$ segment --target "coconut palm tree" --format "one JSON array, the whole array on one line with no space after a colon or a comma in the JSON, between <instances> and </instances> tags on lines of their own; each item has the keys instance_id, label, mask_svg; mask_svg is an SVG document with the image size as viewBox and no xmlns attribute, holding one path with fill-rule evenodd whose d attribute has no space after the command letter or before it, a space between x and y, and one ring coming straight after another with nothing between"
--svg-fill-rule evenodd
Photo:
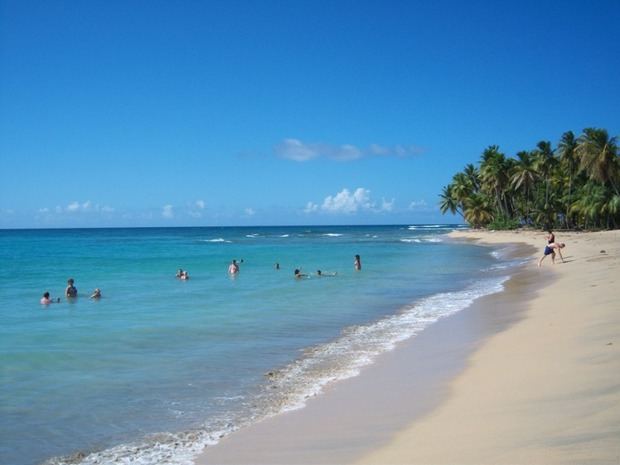
<instances>
[{"instance_id":1,"label":"coconut palm tree","mask_svg":"<svg viewBox=\"0 0 620 465\"><path fill-rule=\"evenodd\" d=\"M523 199L525 204L525 209L522 216L527 221L530 216L530 212L529 203L532 191L539 177L537 172L534 167L533 158L530 152L525 151L517 152L517 160L511 174L510 181L512 188L517 192L521 191L523 195Z\"/></svg>"},{"instance_id":2,"label":"coconut palm tree","mask_svg":"<svg viewBox=\"0 0 620 465\"><path fill-rule=\"evenodd\" d=\"M576 214L582 223L584 228L599 226L601 217L604 212L604 208L606 203L606 190L603 185L589 181L580 191L576 200L571 207L571 212Z\"/></svg>"},{"instance_id":3,"label":"coconut palm tree","mask_svg":"<svg viewBox=\"0 0 620 465\"><path fill-rule=\"evenodd\" d=\"M537 144L537 148L535 152L536 168L545 181L545 209L548 208L549 203L550 181L551 175L557 164L557 161L554 157L550 141L541 141Z\"/></svg>"},{"instance_id":4,"label":"coconut palm tree","mask_svg":"<svg viewBox=\"0 0 620 465\"><path fill-rule=\"evenodd\" d=\"M618 151L616 141L617 137L610 137L605 129L590 128L586 128L578 139L578 144L576 149L580 162L580 168L587 173L588 177L603 184L609 184L616 194L620 194L617 185L617 181L619 172Z\"/></svg>"},{"instance_id":5,"label":"coconut palm tree","mask_svg":"<svg viewBox=\"0 0 620 465\"><path fill-rule=\"evenodd\" d=\"M462 208L459 208L459 203L452 194L453 187L452 183L448 185L443 187L442 192L440 195L440 210L442 214L444 214L449 211L453 214L458 213L463 217Z\"/></svg>"},{"instance_id":6,"label":"coconut palm tree","mask_svg":"<svg viewBox=\"0 0 620 465\"><path fill-rule=\"evenodd\" d=\"M474 194L466 200L464 215L466 221L475 228L479 228L486 225L492 221L493 217L492 208L487 197L482 194Z\"/></svg>"},{"instance_id":7,"label":"coconut palm tree","mask_svg":"<svg viewBox=\"0 0 620 465\"><path fill-rule=\"evenodd\" d=\"M568 193L566 203L566 226L570 228L571 226L570 214L569 212L572 201L572 195L573 179L577 171L579 165L576 151L577 147L577 141L572 131L567 131L562 136L557 149L561 165L564 171L568 176Z\"/></svg>"},{"instance_id":8,"label":"coconut palm tree","mask_svg":"<svg viewBox=\"0 0 620 465\"><path fill-rule=\"evenodd\" d=\"M568 226L620 228L620 161L616 137L610 137L605 129L586 128L578 139L570 130L562 134L555 152L549 141L540 141L533 152L520 152L514 157L506 157L495 144L483 151L478 167L468 164L463 171L455 174L450 184L444 188L440 197L440 208L442 212L460 213L474 227L486 226L492 222L494 227L514 227L517 219L540 226L555 226L562 224Z\"/></svg>"},{"instance_id":9,"label":"coconut palm tree","mask_svg":"<svg viewBox=\"0 0 620 465\"><path fill-rule=\"evenodd\" d=\"M508 186L508 173L505 155L499 151L499 146L489 146L483 153L481 159L480 172L481 182L481 190L495 199L495 207L506 217L510 216L505 200L505 191Z\"/></svg>"},{"instance_id":10,"label":"coconut palm tree","mask_svg":"<svg viewBox=\"0 0 620 465\"><path fill-rule=\"evenodd\" d=\"M480 174L478 169L471 163L466 165L463 172L470 181L474 191L476 192L480 190Z\"/></svg>"}]
</instances>

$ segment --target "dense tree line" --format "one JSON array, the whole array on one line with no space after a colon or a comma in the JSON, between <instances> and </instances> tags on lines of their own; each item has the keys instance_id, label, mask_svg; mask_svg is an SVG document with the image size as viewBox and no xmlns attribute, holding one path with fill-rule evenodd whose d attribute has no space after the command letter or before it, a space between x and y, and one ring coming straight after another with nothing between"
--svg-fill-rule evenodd
<instances>
[{"instance_id":1,"label":"dense tree line","mask_svg":"<svg viewBox=\"0 0 620 465\"><path fill-rule=\"evenodd\" d=\"M497 229L514 228L523 225L545 228L580 228L584 229L603 228L611 229L620 227L620 165L616 137L610 137L605 129L586 128L578 138L570 131L563 134L556 148L548 141L540 141L534 150L518 152L514 158L505 156L497 146L493 145L484 150L478 167L468 164L463 171L455 174L451 183L444 187L441 194L440 208L442 212L458 213L473 227L487 227Z\"/></svg>"}]
</instances>

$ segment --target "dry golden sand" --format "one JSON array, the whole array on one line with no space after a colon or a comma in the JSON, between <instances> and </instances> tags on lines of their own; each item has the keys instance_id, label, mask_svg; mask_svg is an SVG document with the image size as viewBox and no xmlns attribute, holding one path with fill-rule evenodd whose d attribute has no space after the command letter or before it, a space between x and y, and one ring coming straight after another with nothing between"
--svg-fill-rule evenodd
<instances>
[{"instance_id":1,"label":"dry golden sand","mask_svg":"<svg viewBox=\"0 0 620 465\"><path fill-rule=\"evenodd\" d=\"M450 384L450 394L436 409L415 421L399 433L385 446L363 456L359 464L619 464L620 458L620 231L588 233L556 233L557 240L567 244L563 252L566 264L558 260L555 266L548 257L540 269L535 266L539 256L532 256L531 273L552 274L556 277L528 303L525 317L507 330L494 335L469 357L467 368ZM456 238L474 240L489 244L522 242L536 246L542 255L546 235L539 232L484 232L468 231L451 234Z\"/></svg>"}]
</instances>

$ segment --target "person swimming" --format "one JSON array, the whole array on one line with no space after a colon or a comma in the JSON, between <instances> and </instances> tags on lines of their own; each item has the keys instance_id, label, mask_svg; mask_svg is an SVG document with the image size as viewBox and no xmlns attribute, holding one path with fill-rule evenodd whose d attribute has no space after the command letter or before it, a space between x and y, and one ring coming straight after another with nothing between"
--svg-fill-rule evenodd
<instances>
[{"instance_id":1,"label":"person swimming","mask_svg":"<svg viewBox=\"0 0 620 465\"><path fill-rule=\"evenodd\" d=\"M99 299L102 297L101 292L102 291L98 288L96 288L93 292L90 297L90 299Z\"/></svg>"},{"instance_id":2,"label":"person swimming","mask_svg":"<svg viewBox=\"0 0 620 465\"><path fill-rule=\"evenodd\" d=\"M67 282L68 284L65 290L65 295L66 297L73 298L77 297L78 293L77 289L74 285L74 280L73 278L69 278Z\"/></svg>"},{"instance_id":3,"label":"person swimming","mask_svg":"<svg viewBox=\"0 0 620 465\"><path fill-rule=\"evenodd\" d=\"M294 277L297 279L301 279L306 278L309 276L306 274L301 273L300 269L295 269L294 272Z\"/></svg>"},{"instance_id":4,"label":"person swimming","mask_svg":"<svg viewBox=\"0 0 620 465\"><path fill-rule=\"evenodd\" d=\"M58 298L55 300L50 298L50 294L49 292L45 292L40 300L40 303L43 305L48 305L54 303L58 303L60 302L60 298Z\"/></svg>"},{"instance_id":5,"label":"person swimming","mask_svg":"<svg viewBox=\"0 0 620 465\"><path fill-rule=\"evenodd\" d=\"M239 271L239 266L237 263L236 259L233 259L228 269L228 273L232 275L237 274Z\"/></svg>"},{"instance_id":6,"label":"person swimming","mask_svg":"<svg viewBox=\"0 0 620 465\"><path fill-rule=\"evenodd\" d=\"M354 263L354 267L356 271L360 271L361 269L361 258L359 254L356 254L355 256Z\"/></svg>"},{"instance_id":7,"label":"person swimming","mask_svg":"<svg viewBox=\"0 0 620 465\"><path fill-rule=\"evenodd\" d=\"M333 277L337 275L337 272L324 272L319 269L318 271L317 269L316 275L319 277Z\"/></svg>"}]
</instances>

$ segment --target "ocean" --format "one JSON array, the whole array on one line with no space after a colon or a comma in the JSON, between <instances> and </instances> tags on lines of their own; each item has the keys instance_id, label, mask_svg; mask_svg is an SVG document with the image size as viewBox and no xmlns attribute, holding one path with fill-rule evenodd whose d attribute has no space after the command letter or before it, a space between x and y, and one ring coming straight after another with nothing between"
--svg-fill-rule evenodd
<instances>
[{"instance_id":1,"label":"ocean","mask_svg":"<svg viewBox=\"0 0 620 465\"><path fill-rule=\"evenodd\" d=\"M399 342L414 336L434 322L466 308L478 297L500 291L516 261L503 251L448 240L445 235L459 225L406 225L398 226L238 227L36 230L0 230L0 463L13 465L54 464L188 464L204 446L217 443L224 436L268 416L303 407L307 398L319 394L326 384L353 376ZM75 280L78 298L68 301L63 295L68 277ZM43 306L38 302L46 290L61 302ZM232 278L226 271L232 258L240 262L240 272ZM189 272L190 280L182 281L174 276L179 267ZM355 254L361 255L362 271L354 271L353 263ZM101 288L102 299L88 299L94 288ZM300 269L307 277L295 280L293 269Z\"/></svg>"}]
</instances>

